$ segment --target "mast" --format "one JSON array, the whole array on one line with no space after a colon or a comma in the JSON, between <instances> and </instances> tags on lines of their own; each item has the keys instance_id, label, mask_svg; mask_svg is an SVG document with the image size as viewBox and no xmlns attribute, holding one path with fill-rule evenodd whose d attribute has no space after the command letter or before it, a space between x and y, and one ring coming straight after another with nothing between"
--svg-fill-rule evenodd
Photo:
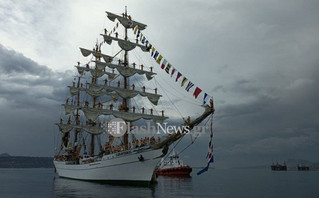
<instances>
[{"instance_id":1,"label":"mast","mask_svg":"<svg viewBox=\"0 0 319 198\"><path fill-rule=\"evenodd\" d=\"M128 112L129 108L128 107L128 99L123 98L123 110L126 112ZM128 65L128 52L129 51L125 50L124 57L124 67L127 67ZM125 148L128 148L128 135L127 131L124 135L123 140ZM128 89L126 88L129 87L128 82L129 84L128 80L128 77L125 77L124 75L124 89ZM127 27L123 27L125 28L125 41L128 41L127 31ZM125 6L125 12L124 17L127 18L127 6Z\"/></svg>"},{"instance_id":2,"label":"mast","mask_svg":"<svg viewBox=\"0 0 319 198\"><path fill-rule=\"evenodd\" d=\"M94 157L95 143L95 135L93 134L91 134L90 151L90 156ZM96 85L97 75L97 68L95 65L95 70L94 74L92 78L92 84ZM93 96L93 109L95 109L96 105L96 98L97 97ZM96 51L97 53L101 50L100 49L97 45L96 47ZM92 122L92 126L95 126L96 124L93 120ZM96 57L96 61L100 61L100 58Z\"/></svg>"},{"instance_id":3,"label":"mast","mask_svg":"<svg viewBox=\"0 0 319 198\"><path fill-rule=\"evenodd\" d=\"M80 129L75 129L74 139L74 151L78 150L77 149L77 145L75 145L76 142L77 144L78 138L78 134L80 131ZM79 110L77 107L76 112L75 118L76 124L78 127L80 124L79 114ZM76 104L79 108L80 104L80 92L78 92L77 95L77 104ZM77 87L79 90L80 86L80 81L81 77L79 76L78 78ZM75 151L74 153L76 153Z\"/></svg>"}]
</instances>

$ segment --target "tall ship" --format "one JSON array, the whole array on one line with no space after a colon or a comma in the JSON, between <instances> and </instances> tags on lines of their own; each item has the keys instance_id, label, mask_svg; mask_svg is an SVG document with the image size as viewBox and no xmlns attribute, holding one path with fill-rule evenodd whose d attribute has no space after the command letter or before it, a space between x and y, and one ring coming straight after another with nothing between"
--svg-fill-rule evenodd
<instances>
[{"instance_id":1,"label":"tall ship","mask_svg":"<svg viewBox=\"0 0 319 198\"><path fill-rule=\"evenodd\" d=\"M181 138L206 118L214 113L214 108L212 99L203 106L203 113L196 118L192 119L188 116L181 124L182 128L175 133L160 137L154 137L154 134L148 133L149 137L139 139L130 130L136 126L149 120L154 124L166 122L168 118L163 111L157 111L155 107L162 96L158 92L157 87L151 91L140 82L152 80L156 74L153 69L142 64L137 64L129 61L129 52L142 49L142 53L150 53L152 46L148 43L143 42L138 39L129 38L128 31L137 30L141 32L146 28L145 24L132 20L125 9L125 13L119 15L106 11L107 18L114 22L118 21L114 27L121 28L124 32L103 30L101 43L96 42L93 49L80 48L81 54L85 57L91 57L89 62L83 64L79 62L75 65L77 73L69 87L69 95L62 106L61 118L56 124L59 130L56 136L58 140L54 158L54 164L57 174L62 177L81 180L119 182L150 182L154 177L154 171L156 166L168 151L170 145ZM119 51L112 55L107 54L102 52L102 45L107 48L117 43ZM145 108L146 102L150 104L153 109ZM137 96L146 99L135 101ZM113 125L121 126L114 131Z\"/></svg>"}]
</instances>

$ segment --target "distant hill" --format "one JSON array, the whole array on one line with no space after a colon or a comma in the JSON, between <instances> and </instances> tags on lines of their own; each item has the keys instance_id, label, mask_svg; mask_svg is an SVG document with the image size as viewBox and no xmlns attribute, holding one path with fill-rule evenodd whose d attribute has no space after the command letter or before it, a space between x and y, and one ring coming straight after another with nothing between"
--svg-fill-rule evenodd
<instances>
[{"instance_id":1,"label":"distant hill","mask_svg":"<svg viewBox=\"0 0 319 198\"><path fill-rule=\"evenodd\" d=\"M288 159L286 162L287 166L291 166L304 165L310 166L314 163L306 160L298 159Z\"/></svg>"},{"instance_id":2,"label":"distant hill","mask_svg":"<svg viewBox=\"0 0 319 198\"><path fill-rule=\"evenodd\" d=\"M312 165L313 169L318 170L319 170L319 163L316 163Z\"/></svg>"},{"instance_id":3,"label":"distant hill","mask_svg":"<svg viewBox=\"0 0 319 198\"><path fill-rule=\"evenodd\" d=\"M53 168L53 158L49 157L37 157L17 156L11 156L7 153L4 153L0 154L0 168Z\"/></svg>"},{"instance_id":4,"label":"distant hill","mask_svg":"<svg viewBox=\"0 0 319 198\"><path fill-rule=\"evenodd\" d=\"M7 157L11 156L7 153L2 153L1 155L0 153L0 157Z\"/></svg>"}]
</instances>

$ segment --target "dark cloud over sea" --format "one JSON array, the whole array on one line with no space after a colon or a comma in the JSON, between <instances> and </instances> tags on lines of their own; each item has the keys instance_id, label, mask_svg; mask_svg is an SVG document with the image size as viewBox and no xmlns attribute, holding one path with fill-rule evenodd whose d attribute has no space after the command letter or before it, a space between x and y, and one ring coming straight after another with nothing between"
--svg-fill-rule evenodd
<instances>
[{"instance_id":1,"label":"dark cloud over sea","mask_svg":"<svg viewBox=\"0 0 319 198\"><path fill-rule=\"evenodd\" d=\"M0 115L0 123L1 127L0 132L1 136L0 141L0 150L6 152L17 155L49 156L53 150L53 125L59 115L60 105L65 99L67 92L66 87L72 79L72 74L68 71L64 72L55 72L51 69L45 66L41 65L17 52L8 49L0 45L0 104L1 108Z\"/></svg>"}]
</instances>

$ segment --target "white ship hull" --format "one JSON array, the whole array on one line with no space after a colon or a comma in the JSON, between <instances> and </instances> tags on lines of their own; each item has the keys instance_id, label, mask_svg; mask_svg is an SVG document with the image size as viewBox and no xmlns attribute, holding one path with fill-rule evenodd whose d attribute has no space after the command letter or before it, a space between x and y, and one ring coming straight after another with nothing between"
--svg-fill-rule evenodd
<instances>
[{"instance_id":1,"label":"white ship hull","mask_svg":"<svg viewBox=\"0 0 319 198\"><path fill-rule=\"evenodd\" d=\"M162 149L156 149L158 150L150 149L140 150L136 149L136 150L125 151L104 156L100 161L96 161L91 163L81 164L68 164L64 161L53 161L57 172L60 177L83 180L100 181L137 181L148 182L152 180L153 173L156 166L160 160L162 153ZM144 160L139 160L140 155L143 155Z\"/></svg>"}]
</instances>

